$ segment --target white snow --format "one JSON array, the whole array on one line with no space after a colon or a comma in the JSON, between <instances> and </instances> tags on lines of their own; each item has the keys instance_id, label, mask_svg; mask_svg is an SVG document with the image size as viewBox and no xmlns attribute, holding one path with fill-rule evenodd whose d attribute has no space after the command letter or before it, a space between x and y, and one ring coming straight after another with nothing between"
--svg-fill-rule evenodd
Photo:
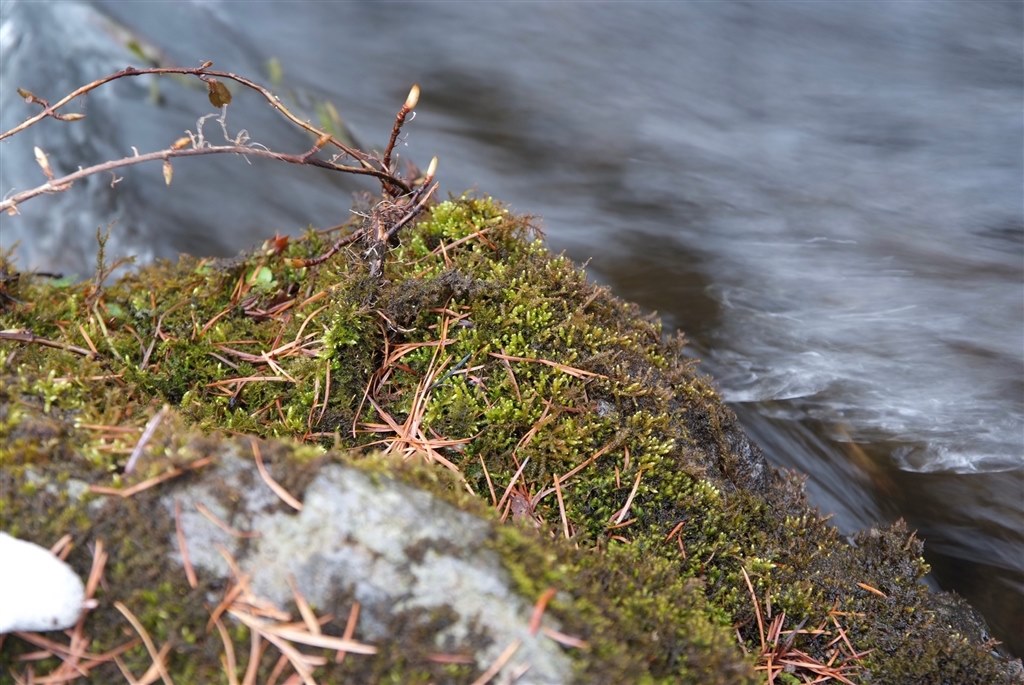
<instances>
[{"instance_id":1,"label":"white snow","mask_svg":"<svg viewBox=\"0 0 1024 685\"><path fill-rule=\"evenodd\" d=\"M0 532L0 633L20 631L45 631L69 628L77 622L83 606L84 590L82 581L70 567L45 548Z\"/></svg>"}]
</instances>

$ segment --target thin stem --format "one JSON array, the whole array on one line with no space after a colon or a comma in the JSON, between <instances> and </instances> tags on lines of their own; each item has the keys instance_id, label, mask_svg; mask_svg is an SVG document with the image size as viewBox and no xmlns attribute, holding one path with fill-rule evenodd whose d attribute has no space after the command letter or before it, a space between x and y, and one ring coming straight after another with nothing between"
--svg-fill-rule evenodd
<instances>
[{"instance_id":1,"label":"thin stem","mask_svg":"<svg viewBox=\"0 0 1024 685\"><path fill-rule=\"evenodd\" d=\"M376 169L341 165L324 160L314 158L310 156L316 149L298 155L276 152L260 148L234 145L223 145L179 150L166 149L105 162L84 168L60 178L55 179L34 188L14 194L0 203L0 211L16 211L17 206L23 202L43 194L62 192L67 189L75 182L91 175L147 162L165 160L173 158L228 153L273 159L293 164L315 166L333 171L374 176L379 179L387 181L393 180L390 176Z\"/></svg>"},{"instance_id":2,"label":"thin stem","mask_svg":"<svg viewBox=\"0 0 1024 685\"><path fill-rule=\"evenodd\" d=\"M210 62L195 68L175 68L169 67L137 69L131 66L80 87L15 127L1 134L0 141L18 133L46 118L55 115L57 110L79 97L109 82L126 77L146 75L166 75L170 74L193 75L206 82L211 77L221 78L234 81L257 92L275 109L292 123L326 141L359 162L364 171L358 172L372 175L387 183L393 184L406 192L412 190L407 183L398 178L387 169L380 170L375 167L373 157L344 143L333 136L315 127L293 114L272 92L260 85L246 78L233 73L209 69ZM40 98L33 96L26 98L31 101L42 103ZM351 167L339 167L339 170L349 171Z\"/></svg>"}]
</instances>

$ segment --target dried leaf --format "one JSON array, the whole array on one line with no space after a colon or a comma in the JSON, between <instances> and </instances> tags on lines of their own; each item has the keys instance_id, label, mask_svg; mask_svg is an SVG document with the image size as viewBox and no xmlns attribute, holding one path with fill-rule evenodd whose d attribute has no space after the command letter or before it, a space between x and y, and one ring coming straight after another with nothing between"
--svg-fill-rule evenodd
<instances>
[{"instance_id":1,"label":"dried leaf","mask_svg":"<svg viewBox=\"0 0 1024 685\"><path fill-rule=\"evenodd\" d=\"M169 160L164 160L163 165L163 177L166 185L168 186L171 184L173 176L173 168Z\"/></svg>"},{"instance_id":2,"label":"dried leaf","mask_svg":"<svg viewBox=\"0 0 1024 685\"><path fill-rule=\"evenodd\" d=\"M208 91L209 100L214 107L220 108L230 103L232 99L231 93L223 83L213 78L207 80Z\"/></svg>"},{"instance_id":3,"label":"dried leaf","mask_svg":"<svg viewBox=\"0 0 1024 685\"><path fill-rule=\"evenodd\" d=\"M34 149L35 158L37 162L42 169L48 180L53 180L54 176L49 164L47 156L37 145Z\"/></svg>"}]
</instances>

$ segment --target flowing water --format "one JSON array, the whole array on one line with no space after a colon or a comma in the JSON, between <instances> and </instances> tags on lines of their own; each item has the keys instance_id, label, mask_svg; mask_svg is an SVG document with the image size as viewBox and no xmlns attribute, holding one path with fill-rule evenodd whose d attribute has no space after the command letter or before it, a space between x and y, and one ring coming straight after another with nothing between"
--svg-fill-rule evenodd
<instances>
[{"instance_id":1,"label":"flowing water","mask_svg":"<svg viewBox=\"0 0 1024 685\"><path fill-rule=\"evenodd\" d=\"M1015 653L1024 653L1024 130L1024 5L1016 2L646 3L373 3L93 2L32 3L0 1L0 128L10 128L32 110L14 92L19 85L51 100L100 75L140 62L124 45L133 37L164 64L192 66L204 61L267 82L270 57L284 69L284 99L307 112L330 100L362 144L380 146L412 81L425 92L401 153L421 164L437 153L445 192L478 188L540 218L552 245L589 264L589 273L682 329L746 427L776 464L806 472L812 501L847 532L904 517L924 537L935 583L968 596ZM228 254L278 232L343 221L356 183L315 170L232 158L177 161L173 185L165 189L158 167L126 169L114 189L109 175L24 205L22 216L0 218L0 247L17 246L21 266L84 273L91 271L97 226L112 224L111 250L147 259L179 253ZM0 193L41 183L31 147L43 147L56 171L166 146L210 110L204 90L187 81L134 79L91 94L83 103L88 119L72 124L48 121L0 146ZM300 152L310 145L259 99L238 92L226 125L278 150ZM220 136L217 122L206 121L205 134Z\"/></svg>"}]
</instances>

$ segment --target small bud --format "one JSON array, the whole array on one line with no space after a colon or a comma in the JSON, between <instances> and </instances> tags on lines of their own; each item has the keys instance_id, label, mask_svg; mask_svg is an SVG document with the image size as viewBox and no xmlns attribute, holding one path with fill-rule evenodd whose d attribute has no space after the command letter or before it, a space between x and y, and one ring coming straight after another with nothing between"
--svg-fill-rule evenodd
<instances>
[{"instance_id":1,"label":"small bud","mask_svg":"<svg viewBox=\"0 0 1024 685\"><path fill-rule=\"evenodd\" d=\"M61 116L64 121L78 121L86 118L86 115L82 113L71 113L67 114Z\"/></svg>"},{"instance_id":2,"label":"small bud","mask_svg":"<svg viewBox=\"0 0 1024 685\"><path fill-rule=\"evenodd\" d=\"M201 69L207 69L213 66L213 61L207 60L208 61L204 61L200 68Z\"/></svg>"},{"instance_id":3,"label":"small bud","mask_svg":"<svg viewBox=\"0 0 1024 685\"><path fill-rule=\"evenodd\" d=\"M429 164L427 169L426 176L429 180L433 178L437 170L438 164L438 160L437 156L434 156Z\"/></svg>"},{"instance_id":4,"label":"small bud","mask_svg":"<svg viewBox=\"0 0 1024 685\"><path fill-rule=\"evenodd\" d=\"M420 94L420 87L415 83L410 90L404 105L405 110L411 110L417 106Z\"/></svg>"},{"instance_id":5,"label":"small bud","mask_svg":"<svg viewBox=\"0 0 1024 685\"><path fill-rule=\"evenodd\" d=\"M164 160L163 165L163 177L166 185L168 186L171 184L173 176L173 168L169 160Z\"/></svg>"},{"instance_id":6,"label":"small bud","mask_svg":"<svg viewBox=\"0 0 1024 685\"><path fill-rule=\"evenodd\" d=\"M47 178L47 179L52 180L54 176L48 161L47 155L37 145L34 150L35 159L43 171Z\"/></svg>"},{"instance_id":7,"label":"small bud","mask_svg":"<svg viewBox=\"0 0 1024 685\"><path fill-rule=\"evenodd\" d=\"M316 148L321 148L325 145L330 141L332 136L328 133L324 133L323 135L319 137L315 145Z\"/></svg>"},{"instance_id":8,"label":"small bud","mask_svg":"<svg viewBox=\"0 0 1024 685\"><path fill-rule=\"evenodd\" d=\"M171 147L172 150L181 150L187 147L191 143L191 138L187 137L181 137L174 142Z\"/></svg>"}]
</instances>

